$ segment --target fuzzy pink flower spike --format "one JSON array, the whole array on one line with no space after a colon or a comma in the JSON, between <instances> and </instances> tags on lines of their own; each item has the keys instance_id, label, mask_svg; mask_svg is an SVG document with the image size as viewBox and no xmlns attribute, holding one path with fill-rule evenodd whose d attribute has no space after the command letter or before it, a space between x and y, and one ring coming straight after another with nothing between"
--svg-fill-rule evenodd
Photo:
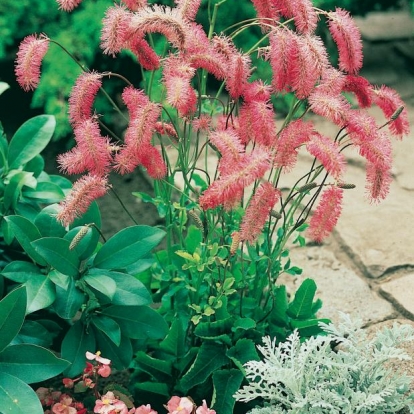
<instances>
[{"instance_id":1,"label":"fuzzy pink flower spike","mask_svg":"<svg viewBox=\"0 0 414 414\"><path fill-rule=\"evenodd\" d=\"M188 21L194 21L197 13L199 9L201 2L201 0L175 0L176 6L177 4L177 9L180 11L183 18Z\"/></svg>"},{"instance_id":2,"label":"fuzzy pink flower spike","mask_svg":"<svg viewBox=\"0 0 414 414\"><path fill-rule=\"evenodd\" d=\"M123 3L127 6L129 10L133 11L137 11L141 8L147 6L148 4L147 0L122 0Z\"/></svg>"},{"instance_id":3,"label":"fuzzy pink flower spike","mask_svg":"<svg viewBox=\"0 0 414 414\"><path fill-rule=\"evenodd\" d=\"M40 79L40 67L43 59L48 49L50 41L48 37L42 35L38 37L35 35L31 35L24 38L19 47L16 60L15 72L19 85L26 91L34 90L38 86Z\"/></svg>"},{"instance_id":4,"label":"fuzzy pink flower spike","mask_svg":"<svg viewBox=\"0 0 414 414\"><path fill-rule=\"evenodd\" d=\"M71 11L77 7L78 7L82 0L56 0L59 5L59 8L67 12Z\"/></svg>"},{"instance_id":5,"label":"fuzzy pink flower spike","mask_svg":"<svg viewBox=\"0 0 414 414\"><path fill-rule=\"evenodd\" d=\"M342 210L343 189L336 186L329 186L322 194L321 199L310 221L308 231L309 237L313 240L319 243L331 233L337 222Z\"/></svg>"}]
</instances>

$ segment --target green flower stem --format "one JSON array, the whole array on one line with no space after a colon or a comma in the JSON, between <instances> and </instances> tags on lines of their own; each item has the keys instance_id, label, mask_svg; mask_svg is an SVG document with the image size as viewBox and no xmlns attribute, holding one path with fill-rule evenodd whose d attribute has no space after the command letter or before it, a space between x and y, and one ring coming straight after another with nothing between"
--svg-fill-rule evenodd
<instances>
[{"instance_id":1,"label":"green flower stem","mask_svg":"<svg viewBox=\"0 0 414 414\"><path fill-rule=\"evenodd\" d=\"M123 209L127 214L131 220L132 220L135 225L139 224L138 223L130 213L128 209L127 209L125 205L116 192L113 188L112 186L111 189L111 190L114 195L117 199Z\"/></svg>"}]
</instances>

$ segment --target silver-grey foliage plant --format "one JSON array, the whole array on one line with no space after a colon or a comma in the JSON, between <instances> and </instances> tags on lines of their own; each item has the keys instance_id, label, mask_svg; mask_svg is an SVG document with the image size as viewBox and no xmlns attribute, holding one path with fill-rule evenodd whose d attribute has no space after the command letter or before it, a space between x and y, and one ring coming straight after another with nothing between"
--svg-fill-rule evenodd
<instances>
[{"instance_id":1,"label":"silver-grey foliage plant","mask_svg":"<svg viewBox=\"0 0 414 414\"><path fill-rule=\"evenodd\" d=\"M342 320L337 326L321 324L322 329L326 332L326 336L318 336L301 343L298 331L291 334L287 341L276 345L276 340L269 337L263 338L264 346L257 346L264 357L264 361L251 361L245 364L246 374L249 383L234 395L237 400L245 402L261 397L267 406L253 409L250 414L314 413L323 414L351 414L359 413L364 414L397 413L404 407L414 414L414 394L409 393L411 377L395 370L389 362L393 359L406 360L410 359L409 355L400 347L403 343L414 340L414 328L409 325L399 325L395 323L392 327L378 331L372 339L368 338L366 331L361 329L360 321L351 321L348 315L342 314ZM340 343L339 347L332 349L333 344Z\"/></svg>"}]
</instances>

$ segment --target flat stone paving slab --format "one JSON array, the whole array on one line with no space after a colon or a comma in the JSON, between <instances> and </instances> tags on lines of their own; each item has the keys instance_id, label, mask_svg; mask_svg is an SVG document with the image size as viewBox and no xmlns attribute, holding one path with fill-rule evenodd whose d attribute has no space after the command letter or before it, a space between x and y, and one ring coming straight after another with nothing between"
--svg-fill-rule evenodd
<instances>
[{"instance_id":1,"label":"flat stone paving slab","mask_svg":"<svg viewBox=\"0 0 414 414\"><path fill-rule=\"evenodd\" d=\"M354 317L362 319L364 325L378 322L397 316L391 304L371 290L368 284L353 271L350 267L336 259L332 251L328 250L326 245L291 249L291 257L292 265L303 268L303 274L296 277L285 275L280 276L277 283L286 285L289 292L293 294L300 285L301 281L307 278L314 279L318 287L316 297L322 299L324 305L317 316L330 318L334 323L339 321L339 312L347 313Z\"/></svg>"},{"instance_id":2,"label":"flat stone paving slab","mask_svg":"<svg viewBox=\"0 0 414 414\"><path fill-rule=\"evenodd\" d=\"M414 272L412 272L400 277L396 277L386 282L383 282L380 289L381 293L389 300L396 304L397 309L403 314L408 317L414 318Z\"/></svg>"}]
</instances>

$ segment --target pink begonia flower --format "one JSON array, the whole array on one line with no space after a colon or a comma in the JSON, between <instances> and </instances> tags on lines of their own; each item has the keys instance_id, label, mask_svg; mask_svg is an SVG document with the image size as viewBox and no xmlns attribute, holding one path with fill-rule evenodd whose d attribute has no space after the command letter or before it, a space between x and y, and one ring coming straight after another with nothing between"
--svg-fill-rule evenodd
<instances>
[{"instance_id":1,"label":"pink begonia flower","mask_svg":"<svg viewBox=\"0 0 414 414\"><path fill-rule=\"evenodd\" d=\"M136 410L134 411L130 410L129 414L158 414L157 411L153 410L149 404L145 405L142 405L133 410Z\"/></svg>"},{"instance_id":2,"label":"pink begonia flower","mask_svg":"<svg viewBox=\"0 0 414 414\"><path fill-rule=\"evenodd\" d=\"M54 404L52 408L52 412L55 414L77 414L77 409L71 406L72 404L72 398L67 395L63 394L60 399L60 402Z\"/></svg>"},{"instance_id":3,"label":"pink begonia flower","mask_svg":"<svg viewBox=\"0 0 414 414\"><path fill-rule=\"evenodd\" d=\"M91 354L93 353L87 351L85 355L88 360L95 360L100 363L106 365L108 365L112 362L109 359L101 357L101 353L102 352L98 351L94 354Z\"/></svg>"},{"instance_id":4,"label":"pink begonia flower","mask_svg":"<svg viewBox=\"0 0 414 414\"><path fill-rule=\"evenodd\" d=\"M216 411L214 410L209 409L207 405L205 400L203 400L203 402L202 406L198 407L196 411L196 414L216 414Z\"/></svg>"},{"instance_id":5,"label":"pink begonia flower","mask_svg":"<svg viewBox=\"0 0 414 414\"><path fill-rule=\"evenodd\" d=\"M36 393L43 407L44 406L51 406L53 403L58 402L60 397L62 393L59 391L54 391L51 389L43 387L41 387L36 390Z\"/></svg>"},{"instance_id":6,"label":"pink begonia flower","mask_svg":"<svg viewBox=\"0 0 414 414\"><path fill-rule=\"evenodd\" d=\"M62 381L65 387L65 388L69 388L69 389L74 387L74 381L70 378L63 378L63 380Z\"/></svg>"},{"instance_id":7,"label":"pink begonia flower","mask_svg":"<svg viewBox=\"0 0 414 414\"><path fill-rule=\"evenodd\" d=\"M97 400L94 409L94 413L103 414L128 414L128 408L124 402L116 398L113 392L109 391L101 397L102 398Z\"/></svg>"},{"instance_id":8,"label":"pink begonia flower","mask_svg":"<svg viewBox=\"0 0 414 414\"><path fill-rule=\"evenodd\" d=\"M102 366L98 368L97 372L101 377L106 378L111 374L111 367L108 365L102 365Z\"/></svg>"},{"instance_id":9,"label":"pink begonia flower","mask_svg":"<svg viewBox=\"0 0 414 414\"><path fill-rule=\"evenodd\" d=\"M168 401L167 405L168 413L171 414L191 414L193 411L194 405L192 401L188 398L186 397L182 397L174 396Z\"/></svg>"}]
</instances>

